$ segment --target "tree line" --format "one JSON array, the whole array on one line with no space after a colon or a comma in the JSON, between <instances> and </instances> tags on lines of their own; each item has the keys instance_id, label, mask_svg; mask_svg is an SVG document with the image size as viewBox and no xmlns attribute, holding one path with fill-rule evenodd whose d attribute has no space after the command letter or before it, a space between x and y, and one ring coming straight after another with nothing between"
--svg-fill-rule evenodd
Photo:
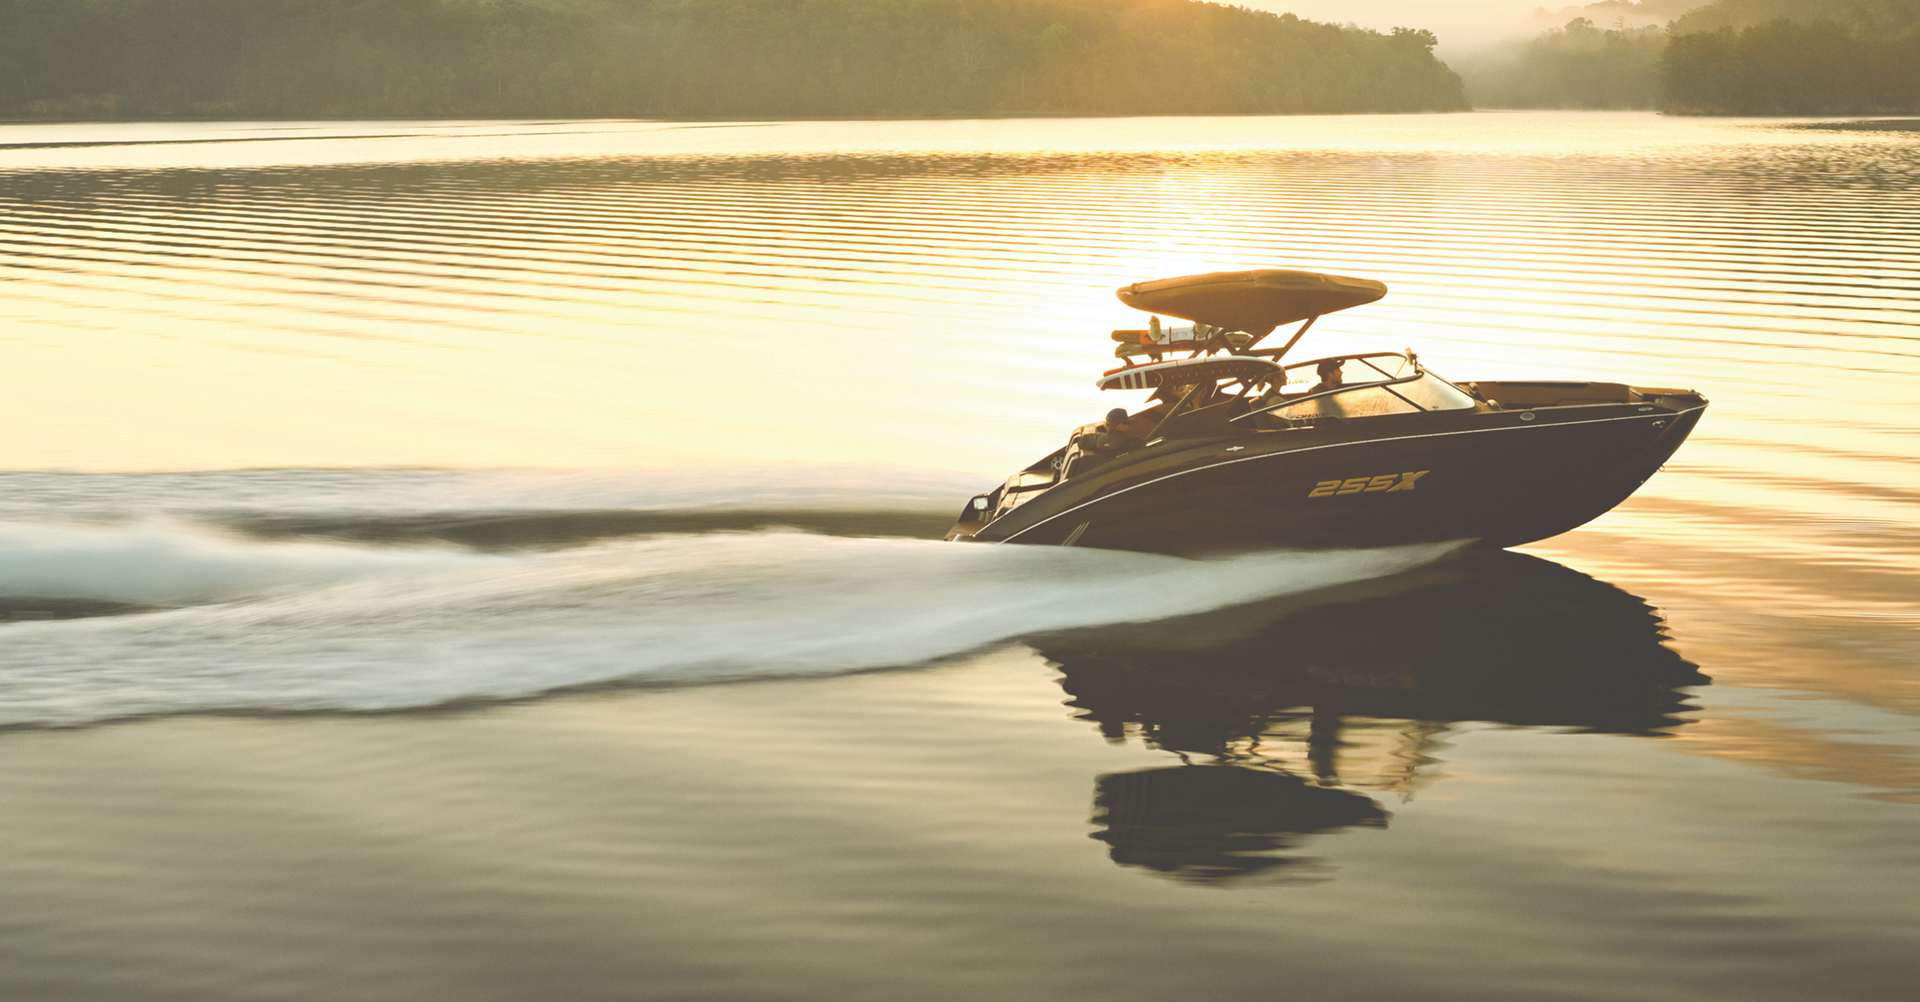
<instances>
[{"instance_id":1,"label":"tree line","mask_svg":"<svg viewBox=\"0 0 1920 1002\"><path fill-rule=\"evenodd\" d=\"M1920 112L1920 16L1902 26L1868 18L1842 21L1821 17L1803 23L1780 16L1766 23L1673 35L1662 57L1662 98L1665 111L1687 114L1814 115L1895 114Z\"/></svg>"},{"instance_id":2,"label":"tree line","mask_svg":"<svg viewBox=\"0 0 1920 1002\"><path fill-rule=\"evenodd\" d=\"M1583 17L1546 32L1501 58L1484 59L1469 67L1470 95L1476 104L1495 107L1654 108L1678 114L1785 115L1902 114L1920 112L1920 0L1718 0L1682 14L1664 26L1604 28Z\"/></svg>"},{"instance_id":3,"label":"tree line","mask_svg":"<svg viewBox=\"0 0 1920 1002\"><path fill-rule=\"evenodd\" d=\"M1409 28L1384 33L1193 0L182 0L0 0L0 116L33 119L515 117L852 117L1020 114L1239 114L1446 111L1466 109L1459 78L1433 55L1434 35Z\"/></svg>"}]
</instances>

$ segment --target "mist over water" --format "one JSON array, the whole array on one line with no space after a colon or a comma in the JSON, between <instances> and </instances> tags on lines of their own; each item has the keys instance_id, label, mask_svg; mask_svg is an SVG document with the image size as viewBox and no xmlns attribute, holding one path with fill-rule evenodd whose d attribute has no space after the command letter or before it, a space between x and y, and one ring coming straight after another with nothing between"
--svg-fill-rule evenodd
<instances>
[{"instance_id":1,"label":"mist over water","mask_svg":"<svg viewBox=\"0 0 1920 1002\"><path fill-rule=\"evenodd\" d=\"M1494 43L1526 36L1541 30L1534 25L1536 9L1558 10L1570 5L1529 3L1524 0L1456 0L1443 4L1407 0L1263 0L1248 6L1280 12L1291 12L1304 19L1336 24L1352 23L1384 32L1400 26L1432 31L1440 41L1436 51L1446 58Z\"/></svg>"},{"instance_id":2,"label":"mist over water","mask_svg":"<svg viewBox=\"0 0 1920 1002\"><path fill-rule=\"evenodd\" d=\"M1257 982L1336 998L1905 999L1913 981L1912 814L1920 800L1920 446L1913 432L1920 210L1917 134L1619 114L819 123L226 123L0 126L0 358L0 845L0 994L34 999L876 999L1241 998ZM1306 356L1410 347L1448 379L1592 379L1697 389L1713 402L1692 440L1624 506L1518 554L1437 547L1176 559L1130 553L937 542L960 506L1123 400L1090 385L1113 361L1107 331L1138 324L1111 289L1139 279L1263 265L1379 278L1387 299L1315 324Z\"/></svg>"}]
</instances>

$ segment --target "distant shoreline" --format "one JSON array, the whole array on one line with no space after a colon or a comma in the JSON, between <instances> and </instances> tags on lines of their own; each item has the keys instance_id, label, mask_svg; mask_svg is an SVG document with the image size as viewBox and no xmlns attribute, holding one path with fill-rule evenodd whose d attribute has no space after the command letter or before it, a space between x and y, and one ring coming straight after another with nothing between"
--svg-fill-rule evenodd
<instances>
[{"instance_id":1,"label":"distant shoreline","mask_svg":"<svg viewBox=\"0 0 1920 1002\"><path fill-rule=\"evenodd\" d=\"M1543 112L1594 113L1639 113L1675 118L1730 120L1832 117L1840 121L1782 122L1781 128L1842 131L1920 131L1920 118L1735 114L1685 114L1649 109L1558 109L1486 107L1438 111L1386 112L1203 114L1102 114L1022 113L922 116L754 116L699 118L671 117L598 117L558 118L546 116L461 117L223 118L206 118L46 119L0 118L0 126L217 124L221 123L298 122L318 124L440 122L505 123L528 124L618 123L682 125L688 127L744 128L814 122L930 122L1168 118L1348 118L1372 115L1462 115ZM317 140L335 140L343 137L329 135L125 140L81 140L62 142L0 143L0 150L16 150L148 145L179 145ZM401 138L362 135L354 138Z\"/></svg>"},{"instance_id":2,"label":"distant shoreline","mask_svg":"<svg viewBox=\"0 0 1920 1002\"><path fill-rule=\"evenodd\" d=\"M1789 128L1816 130L1853 131L1920 131L1920 119L1912 118L1891 118L1887 119L1873 119L1839 122L1827 122L1799 123L1783 126Z\"/></svg>"},{"instance_id":3,"label":"distant shoreline","mask_svg":"<svg viewBox=\"0 0 1920 1002\"><path fill-rule=\"evenodd\" d=\"M932 122L1163 118L1303 118L1326 117L1350 118L1372 115L1467 115L1489 112L1536 111L1616 111L1620 109L1553 109L1463 108L1439 110L1405 111L1304 112L1113 114L1050 112L906 116L884 115L860 116L736 116L694 117L664 116L458 116L342 117L204 117L104 118L0 118L0 127L42 125L146 125L275 122L345 123L474 122L570 124L575 123L656 123L694 127L750 127L815 122ZM253 138L58 142L54 143L0 144L0 148L43 148L85 146L283 141L338 138L327 136L286 136Z\"/></svg>"}]
</instances>

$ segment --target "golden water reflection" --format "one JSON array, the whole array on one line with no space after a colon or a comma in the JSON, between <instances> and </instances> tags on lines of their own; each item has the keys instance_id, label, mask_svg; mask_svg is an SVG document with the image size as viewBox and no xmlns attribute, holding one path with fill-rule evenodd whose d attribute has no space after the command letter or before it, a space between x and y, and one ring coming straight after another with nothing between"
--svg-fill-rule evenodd
<instances>
[{"instance_id":1,"label":"golden water reflection","mask_svg":"<svg viewBox=\"0 0 1920 1002\"><path fill-rule=\"evenodd\" d=\"M1747 471L1772 442L1807 435L1802 419L1837 422L1817 443L1904 457L1905 379L1919 365L1907 292L1920 277L1910 139L1628 116L1521 115L1020 123L804 123L704 129L649 123L289 124L278 143L245 126L0 127L0 280L8 283L7 361L18 378L0 418L36 432L0 442L0 468L119 470L323 466L650 466L769 461L874 462L1002 472L1111 405L1087 383L1113 360L1103 331L1132 322L1110 289L1129 280L1217 268L1280 264L1381 278L1395 290L1385 302L1316 329L1322 353L1415 346L1449 378L1592 378L1701 387L1717 406L1681 461ZM1884 474L1912 490L1913 472Z\"/></svg>"}]
</instances>

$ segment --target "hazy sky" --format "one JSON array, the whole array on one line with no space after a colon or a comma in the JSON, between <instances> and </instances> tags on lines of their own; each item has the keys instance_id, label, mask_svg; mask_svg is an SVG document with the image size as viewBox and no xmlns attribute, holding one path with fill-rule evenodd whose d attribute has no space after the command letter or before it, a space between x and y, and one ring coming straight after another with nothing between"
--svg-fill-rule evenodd
<instances>
[{"instance_id":1,"label":"hazy sky","mask_svg":"<svg viewBox=\"0 0 1920 1002\"><path fill-rule=\"evenodd\" d=\"M1246 6L1278 12L1289 12L1311 20L1341 24L1352 23L1384 31L1399 26L1426 28L1439 36L1442 54L1456 54L1504 37L1528 37L1571 18L1535 20L1535 11L1543 6L1551 11L1580 6L1587 0L1572 3L1535 0L1239 0Z\"/></svg>"}]
</instances>

